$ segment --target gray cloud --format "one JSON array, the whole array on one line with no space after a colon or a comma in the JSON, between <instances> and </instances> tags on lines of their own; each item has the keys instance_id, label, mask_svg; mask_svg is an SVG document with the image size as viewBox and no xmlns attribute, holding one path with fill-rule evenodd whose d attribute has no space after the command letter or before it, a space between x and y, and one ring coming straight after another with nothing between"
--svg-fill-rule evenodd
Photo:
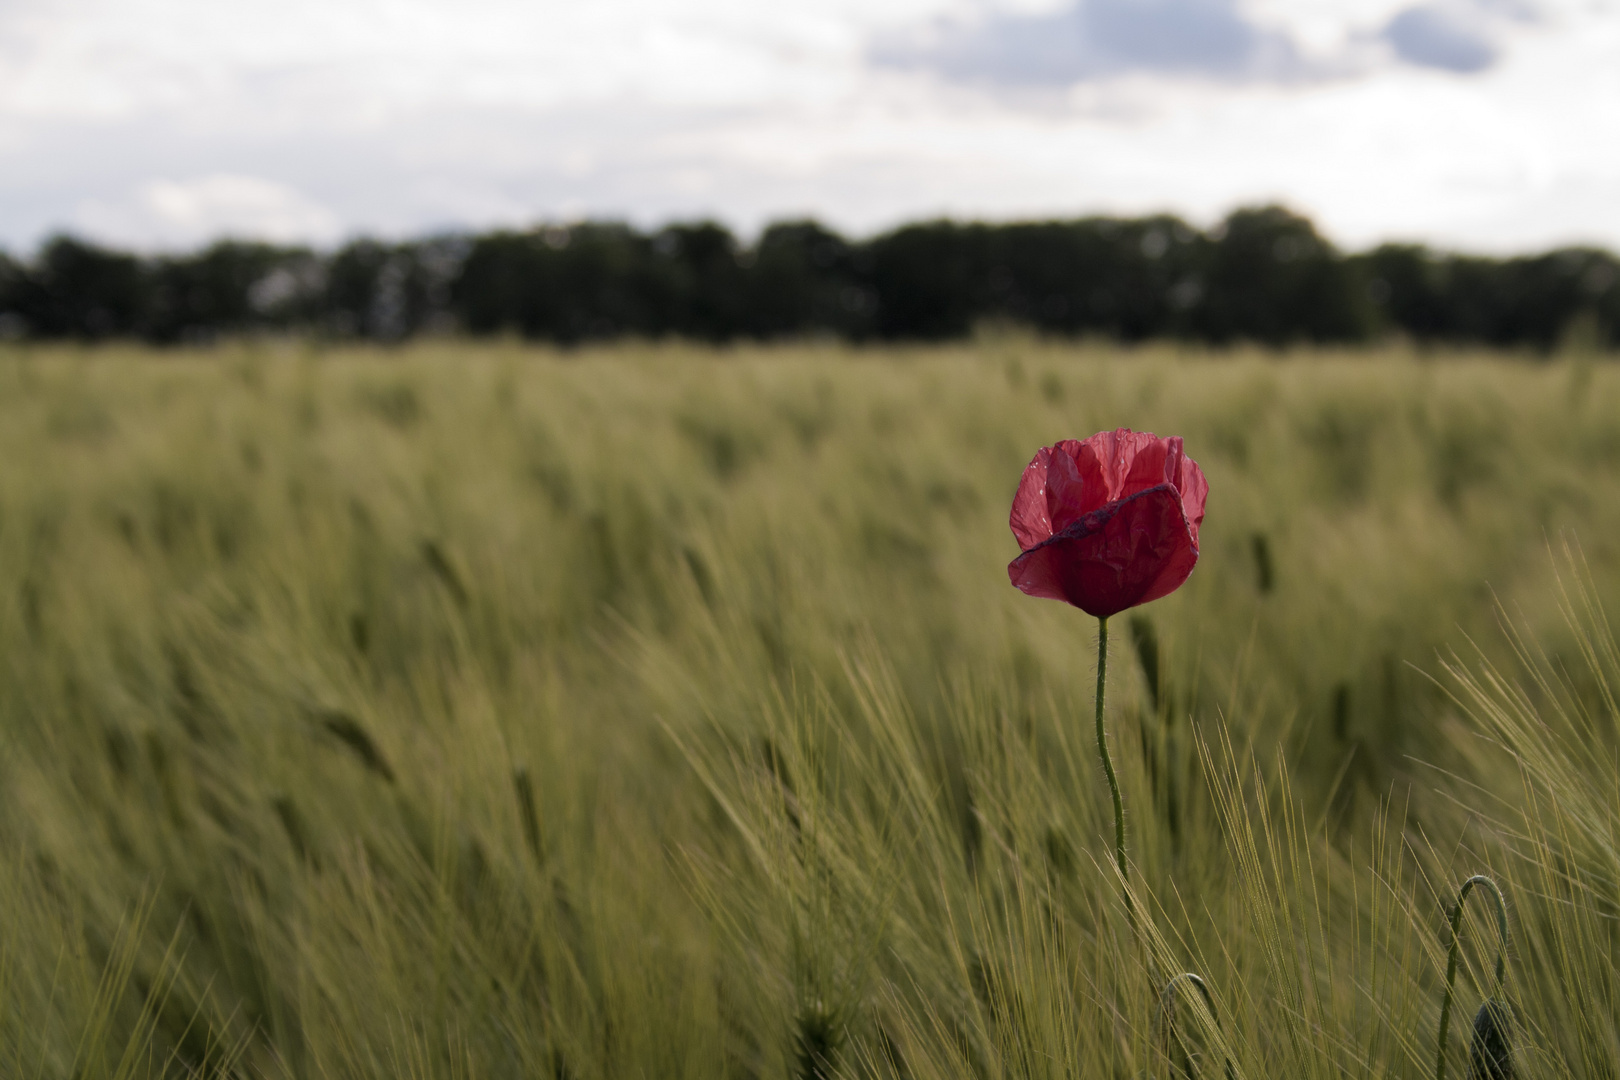
<instances>
[{"instance_id":1,"label":"gray cloud","mask_svg":"<svg viewBox=\"0 0 1620 1080\"><path fill-rule=\"evenodd\" d=\"M1229 82L1284 82L1366 76L1393 60L1457 74L1472 74L1492 68L1501 55L1499 39L1512 23L1537 22L1537 7L1529 0L1423 0L1400 11L1381 27L1352 33L1341 50L1326 56L1306 56L1285 30L1261 24L1243 13L1237 0L1072 0L1071 5L1055 13L1036 15L988 11L976 19L939 20L908 35L879 41L868 55L877 66L929 71L951 82L1016 90L1066 87L1089 80L1131 73L1198 77Z\"/></svg>"},{"instance_id":2,"label":"gray cloud","mask_svg":"<svg viewBox=\"0 0 1620 1080\"><path fill-rule=\"evenodd\" d=\"M938 22L907 38L882 42L871 51L872 60L882 66L930 70L951 81L1010 87L1059 87L1094 78L1136 72L1207 77L1225 80L1292 80L1309 72L1293 40L1283 33L1257 24L1243 15L1234 0L1080 0L1072 8L1049 15L993 13L973 22Z\"/></svg>"},{"instance_id":3,"label":"gray cloud","mask_svg":"<svg viewBox=\"0 0 1620 1080\"><path fill-rule=\"evenodd\" d=\"M1490 34L1491 13L1482 5L1459 5L1428 3L1407 8L1396 15L1382 30L1381 37L1390 45L1401 60L1411 64L1462 74L1476 73L1491 67L1498 58L1498 49Z\"/></svg>"}]
</instances>

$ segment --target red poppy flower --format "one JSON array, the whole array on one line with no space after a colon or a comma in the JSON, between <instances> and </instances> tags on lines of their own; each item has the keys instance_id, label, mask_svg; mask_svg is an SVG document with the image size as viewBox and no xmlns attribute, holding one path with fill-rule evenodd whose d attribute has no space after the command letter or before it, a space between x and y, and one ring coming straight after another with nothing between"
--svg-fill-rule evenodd
<instances>
[{"instance_id":1,"label":"red poppy flower","mask_svg":"<svg viewBox=\"0 0 1620 1080\"><path fill-rule=\"evenodd\" d=\"M1010 525L1024 552L1007 567L1012 584L1028 595L1062 600L1100 618L1169 594L1186 580L1198 559L1198 531L1203 518L1208 485L1198 465L1184 454L1181 437L1161 438L1123 428L1042 448L1024 472L1012 508Z\"/></svg>"}]
</instances>

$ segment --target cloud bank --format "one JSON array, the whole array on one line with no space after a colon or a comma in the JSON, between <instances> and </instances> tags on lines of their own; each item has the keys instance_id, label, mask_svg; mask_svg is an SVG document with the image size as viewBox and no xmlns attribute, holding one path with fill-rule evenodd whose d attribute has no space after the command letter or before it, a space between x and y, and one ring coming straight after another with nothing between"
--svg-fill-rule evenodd
<instances>
[{"instance_id":1,"label":"cloud bank","mask_svg":"<svg viewBox=\"0 0 1620 1080\"><path fill-rule=\"evenodd\" d=\"M925 27L877 43L871 57L878 66L929 70L951 81L1014 87L1064 87L1081 81L1135 73L1198 76L1226 80L1289 79L1304 74L1305 66L1297 47L1287 34L1244 17L1234 0L1087 0L1048 15L988 11L976 19L940 19Z\"/></svg>"},{"instance_id":2,"label":"cloud bank","mask_svg":"<svg viewBox=\"0 0 1620 1080\"><path fill-rule=\"evenodd\" d=\"M879 67L930 72L948 82L1004 88L1058 88L1125 75L1156 75L1235 83L1297 83L1314 80L1367 77L1395 62L1456 74L1474 74L1491 68L1501 56L1500 39L1504 22L1525 20L1526 11L1504 7L1502 0L1437 0L1399 9L1380 26L1353 31L1336 50L1313 54L1301 47L1289 30L1248 14L1237 0L1074 0L1068 7L1041 14L985 8L972 17L943 17L875 42L869 59Z\"/></svg>"},{"instance_id":3,"label":"cloud bank","mask_svg":"<svg viewBox=\"0 0 1620 1080\"><path fill-rule=\"evenodd\" d=\"M55 229L148 249L189 247L218 235L331 245L358 234L398 237L593 216L625 218L642 226L714 215L747 234L773 218L812 215L856 236L927 215L998 218L1171 211L1208 224L1237 205L1281 200L1308 214L1343 244L1398 237L1489 249L1586 239L1620 246L1620 144L1603 138L1620 95L1620 7L1568 0L1388 0L808 0L786 7L730 0L282 0L274 9L195 0L0 0L0 245L22 254Z\"/></svg>"}]
</instances>

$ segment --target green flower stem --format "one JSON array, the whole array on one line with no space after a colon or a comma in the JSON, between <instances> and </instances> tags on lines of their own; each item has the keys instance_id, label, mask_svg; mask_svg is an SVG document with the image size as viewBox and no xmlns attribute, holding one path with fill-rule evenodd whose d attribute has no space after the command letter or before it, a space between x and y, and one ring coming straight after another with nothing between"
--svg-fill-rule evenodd
<instances>
[{"instance_id":1,"label":"green flower stem","mask_svg":"<svg viewBox=\"0 0 1620 1080\"><path fill-rule=\"evenodd\" d=\"M1099 637L1096 692L1095 699L1095 729L1097 745L1113 800L1115 835L1115 859L1122 881L1128 884L1123 807L1122 799L1116 773L1108 750L1104 717L1106 671L1107 665L1108 622L1105 615L1099 618Z\"/></svg>"},{"instance_id":2,"label":"green flower stem","mask_svg":"<svg viewBox=\"0 0 1620 1080\"><path fill-rule=\"evenodd\" d=\"M1505 976L1505 961L1509 938L1508 922L1504 898L1498 886L1488 876L1476 875L1466 880L1460 888L1449 919L1450 939L1445 992L1440 1016L1435 1076L1436 1080L1444 1080L1446 1070L1445 1051L1454 991L1454 982L1460 956L1460 942L1459 935L1465 900L1474 886L1482 886L1489 891L1495 902L1499 939L1499 948L1495 969L1495 985L1493 996L1500 996Z\"/></svg>"}]
</instances>

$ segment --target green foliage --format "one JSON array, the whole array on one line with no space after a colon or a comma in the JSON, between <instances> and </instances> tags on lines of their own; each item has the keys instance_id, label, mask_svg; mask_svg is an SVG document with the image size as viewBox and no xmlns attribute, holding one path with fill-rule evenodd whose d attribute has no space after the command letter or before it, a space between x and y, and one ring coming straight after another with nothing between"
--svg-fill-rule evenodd
<instances>
[{"instance_id":1,"label":"green foliage","mask_svg":"<svg viewBox=\"0 0 1620 1080\"><path fill-rule=\"evenodd\" d=\"M1481 1053L1516 1076L1608 1077L1620 1069L1616 729L1620 655L1600 612L1620 591L1620 373L1600 363L1529 366L1481 356L1187 354L1064 347L990 335L955 350L629 348L571 354L446 343L385 352L237 347L178 354L8 348L0 367L0 1073L29 1077L1171 1077L1414 1077L1431 1072L1457 883L1486 872L1506 893L1514 946ZM1201 564L1184 589L1123 621L1109 669L1108 720L1129 823L1131 919L1112 862L1112 810L1092 745L1093 620L1008 587L1006 506L1036 447L1118 424L1182 435L1212 484ZM1479 908L1461 914L1457 1009L1494 997L1495 933ZM1212 995L1178 991L1175 1016L1156 1020L1165 984L1185 971ZM1457 1076L1470 1060L1460 1021L1444 1049ZM1547 550L1574 529L1584 556Z\"/></svg>"},{"instance_id":2,"label":"green foliage","mask_svg":"<svg viewBox=\"0 0 1620 1080\"><path fill-rule=\"evenodd\" d=\"M1358 254L1339 253L1301 215L1273 205L1238 208L1205 231L1169 215L992 223L939 220L909 224L867 239L846 239L810 220L771 223L750 245L714 221L675 223L647 232L621 222L542 223L526 230L431 236L394 244L358 237L332 252L221 240L200 251L143 257L57 235L24 262L0 254L0 340L129 340L191 346L230 337L298 334L382 344L458 331L483 336L514 334L555 344L676 338L718 344L745 341L959 341L987 326L1017 326L1070 339L1175 340L1221 346L1249 342L1276 348L1388 340L1598 355L1620 347L1620 260L1603 250L1575 247L1501 260L1389 244ZM1043 377L1041 390L1055 401L1063 385Z\"/></svg>"}]
</instances>

